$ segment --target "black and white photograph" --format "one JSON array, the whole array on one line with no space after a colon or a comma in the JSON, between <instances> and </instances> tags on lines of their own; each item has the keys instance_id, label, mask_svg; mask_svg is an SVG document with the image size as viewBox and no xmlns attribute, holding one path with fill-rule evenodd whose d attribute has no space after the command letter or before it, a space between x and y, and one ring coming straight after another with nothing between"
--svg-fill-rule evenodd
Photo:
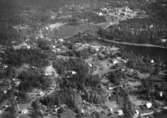
<instances>
[{"instance_id":1,"label":"black and white photograph","mask_svg":"<svg viewBox=\"0 0 167 118\"><path fill-rule=\"evenodd\" d=\"M167 118L167 0L0 0L0 118Z\"/></svg>"}]
</instances>

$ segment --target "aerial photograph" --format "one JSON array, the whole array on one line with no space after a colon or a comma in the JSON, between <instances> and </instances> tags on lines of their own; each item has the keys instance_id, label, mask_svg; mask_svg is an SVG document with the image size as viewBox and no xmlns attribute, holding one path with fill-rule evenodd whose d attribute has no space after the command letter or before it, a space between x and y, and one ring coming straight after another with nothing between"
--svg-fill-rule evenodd
<instances>
[{"instance_id":1,"label":"aerial photograph","mask_svg":"<svg viewBox=\"0 0 167 118\"><path fill-rule=\"evenodd\" d=\"M167 0L0 0L0 118L167 118Z\"/></svg>"}]
</instances>

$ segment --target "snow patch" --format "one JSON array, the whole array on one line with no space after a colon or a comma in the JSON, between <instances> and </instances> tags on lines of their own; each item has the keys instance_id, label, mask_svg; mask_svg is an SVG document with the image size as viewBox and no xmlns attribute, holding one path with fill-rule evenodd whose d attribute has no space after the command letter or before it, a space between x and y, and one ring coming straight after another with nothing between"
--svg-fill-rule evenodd
<instances>
[{"instance_id":1,"label":"snow patch","mask_svg":"<svg viewBox=\"0 0 167 118\"><path fill-rule=\"evenodd\" d=\"M61 27L65 25L65 23L60 22L56 22L58 23L51 24L47 27L52 31L55 29L57 29L57 30Z\"/></svg>"}]
</instances>

